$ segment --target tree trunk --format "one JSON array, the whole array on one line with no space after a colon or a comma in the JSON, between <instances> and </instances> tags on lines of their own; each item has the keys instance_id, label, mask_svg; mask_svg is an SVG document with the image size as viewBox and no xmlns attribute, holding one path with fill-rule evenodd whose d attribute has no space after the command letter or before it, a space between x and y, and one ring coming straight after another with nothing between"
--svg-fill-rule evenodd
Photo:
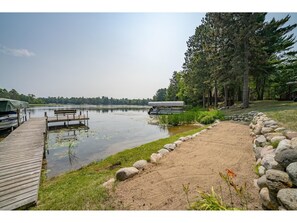
<instances>
[{"instance_id":1,"label":"tree trunk","mask_svg":"<svg viewBox=\"0 0 297 223\"><path fill-rule=\"evenodd\" d=\"M249 84L249 61L248 59L249 55L249 51L247 43L247 40L245 40L244 43L244 64L243 81L243 94L242 96L243 108L248 108L249 106L249 88L248 90Z\"/></svg>"},{"instance_id":2,"label":"tree trunk","mask_svg":"<svg viewBox=\"0 0 297 223\"><path fill-rule=\"evenodd\" d=\"M215 80L215 92L214 103L214 107L217 108L218 106L218 95L217 84L217 80Z\"/></svg>"},{"instance_id":3,"label":"tree trunk","mask_svg":"<svg viewBox=\"0 0 297 223\"><path fill-rule=\"evenodd\" d=\"M224 84L224 102L225 106L228 106L228 89L226 84Z\"/></svg>"},{"instance_id":4,"label":"tree trunk","mask_svg":"<svg viewBox=\"0 0 297 223\"><path fill-rule=\"evenodd\" d=\"M205 93L203 89L203 108L205 108Z\"/></svg>"}]
</instances>

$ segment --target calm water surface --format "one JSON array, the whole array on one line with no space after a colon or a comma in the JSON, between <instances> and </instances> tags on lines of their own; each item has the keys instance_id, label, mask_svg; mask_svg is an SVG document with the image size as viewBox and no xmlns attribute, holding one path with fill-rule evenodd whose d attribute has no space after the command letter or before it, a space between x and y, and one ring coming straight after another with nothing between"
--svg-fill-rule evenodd
<instances>
[{"instance_id":1,"label":"calm water surface","mask_svg":"<svg viewBox=\"0 0 297 223\"><path fill-rule=\"evenodd\" d=\"M88 128L82 127L63 129L50 130L48 136L47 172L47 177L49 178L71 170L77 169L94 161L98 161L118 152L130 148L178 133L185 130L195 128L192 126L188 127L170 128L170 129L156 125L150 124L151 119L147 112L149 108L132 108L122 109L114 107L107 108L93 107L68 107L66 108L76 108L78 113L81 111L85 113L87 109L90 120L88 122ZM44 116L44 112L47 112L48 116L54 116L54 110L58 107L38 107L29 109L31 117L40 117Z\"/></svg>"}]
</instances>

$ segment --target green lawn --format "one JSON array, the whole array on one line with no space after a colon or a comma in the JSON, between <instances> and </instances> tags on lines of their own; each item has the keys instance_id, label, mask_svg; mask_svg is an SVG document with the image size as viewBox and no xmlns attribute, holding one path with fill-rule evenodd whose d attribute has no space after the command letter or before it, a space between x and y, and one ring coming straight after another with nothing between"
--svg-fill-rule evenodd
<instances>
[{"instance_id":1,"label":"green lawn","mask_svg":"<svg viewBox=\"0 0 297 223\"><path fill-rule=\"evenodd\" d=\"M205 128L199 128L181 133L173 136L142 145L138 147L120 152L105 159L99 162L93 163L76 171L70 172L48 180L47 181L43 176L39 192L38 206L30 208L34 210L98 210L115 209L112 197L110 197L108 192L100 185L115 175L115 173L119 168L132 166L135 161L142 159L148 160L150 156L153 152L156 152L168 143L172 143L181 137L193 134Z\"/></svg>"},{"instance_id":2,"label":"green lawn","mask_svg":"<svg viewBox=\"0 0 297 223\"><path fill-rule=\"evenodd\" d=\"M297 131L297 102L287 101L286 101L285 101L263 100L265 101L255 101L251 102L250 107L246 109L236 108L234 108L223 110L223 113L226 115L238 114L242 113L246 113L250 111L256 111L263 112L267 115L273 119L277 121L283 126L289 129Z\"/></svg>"}]
</instances>

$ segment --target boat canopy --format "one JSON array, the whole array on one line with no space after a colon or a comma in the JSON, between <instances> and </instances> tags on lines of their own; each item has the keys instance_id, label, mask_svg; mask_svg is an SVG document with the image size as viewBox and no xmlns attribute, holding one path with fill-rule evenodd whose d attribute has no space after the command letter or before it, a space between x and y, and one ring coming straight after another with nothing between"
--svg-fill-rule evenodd
<instances>
[{"instance_id":1,"label":"boat canopy","mask_svg":"<svg viewBox=\"0 0 297 223\"><path fill-rule=\"evenodd\" d=\"M184 106L184 102L182 101L154 101L152 102L148 102L149 107L150 106L157 107L182 107Z\"/></svg>"},{"instance_id":2,"label":"boat canopy","mask_svg":"<svg viewBox=\"0 0 297 223\"><path fill-rule=\"evenodd\" d=\"M27 102L15 100L3 98L0 98L0 112L4 112L15 111L18 109L26 108L29 107L29 103Z\"/></svg>"}]
</instances>

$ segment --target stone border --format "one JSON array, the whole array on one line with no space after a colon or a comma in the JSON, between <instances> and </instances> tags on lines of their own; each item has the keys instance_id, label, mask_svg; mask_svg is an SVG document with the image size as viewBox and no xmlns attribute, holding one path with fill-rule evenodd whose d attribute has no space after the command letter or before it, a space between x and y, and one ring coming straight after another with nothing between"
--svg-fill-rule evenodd
<instances>
[{"instance_id":1,"label":"stone border","mask_svg":"<svg viewBox=\"0 0 297 223\"><path fill-rule=\"evenodd\" d=\"M291 131L279 126L277 122L269 118L264 113L260 112L255 114L249 126L250 128L250 135L254 138L253 143L253 150L254 152L260 178L255 180L255 185L259 190L259 194L263 209L270 210L297 210L297 132Z\"/></svg>"},{"instance_id":2,"label":"stone border","mask_svg":"<svg viewBox=\"0 0 297 223\"><path fill-rule=\"evenodd\" d=\"M204 129L192 135L189 135L185 137L180 137L178 140L171 144L166 144L156 153L152 153L150 157L150 161L149 162L153 164L158 164L161 159L169 153L172 152L178 148L182 143L195 138L196 137L216 126L220 123L220 120L215 120L215 122L211 125ZM139 160L134 163L132 167L125 167L120 169L116 172L115 177L110 179L102 184L102 186L109 189L113 187L113 186L116 181L123 181L127 179L131 178L136 175L140 172L145 170L146 165L149 163L145 160Z\"/></svg>"}]
</instances>

